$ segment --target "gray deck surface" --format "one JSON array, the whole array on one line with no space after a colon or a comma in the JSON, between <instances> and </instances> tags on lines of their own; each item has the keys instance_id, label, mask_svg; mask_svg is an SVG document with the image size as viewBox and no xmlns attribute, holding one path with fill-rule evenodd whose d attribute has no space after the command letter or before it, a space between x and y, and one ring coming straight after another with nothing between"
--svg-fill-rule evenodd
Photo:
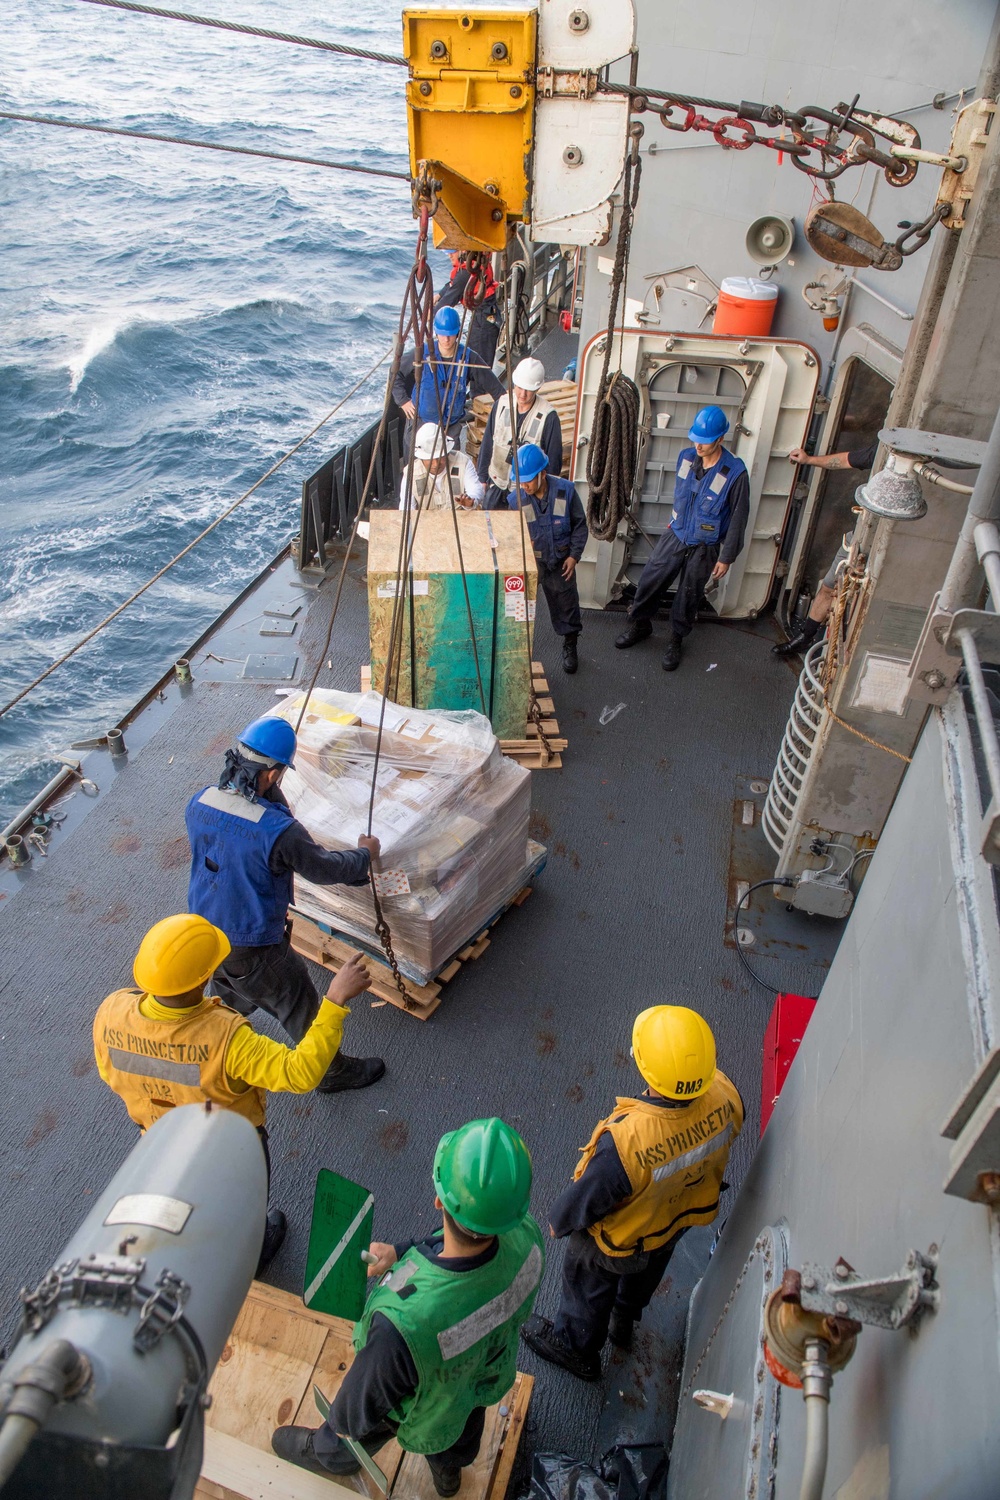
<instances>
[{"instance_id":1,"label":"gray deck surface","mask_svg":"<svg viewBox=\"0 0 1000 1500\"><path fill-rule=\"evenodd\" d=\"M546 664L561 728L571 741L563 770L533 775L533 833L550 847L550 860L527 903L503 918L484 957L463 969L430 1023L358 1000L348 1026L347 1051L384 1055L388 1076L373 1089L341 1097L274 1097L269 1108L275 1201L287 1210L291 1232L267 1279L300 1292L315 1172L324 1165L366 1184L376 1195L375 1237L391 1239L434 1226L431 1156L440 1133L470 1118L500 1114L524 1133L535 1160L534 1210L539 1218L567 1179L595 1121L640 1084L628 1056L633 1015L652 1002L678 1002L700 1008L717 1032L720 1064L737 1082L748 1105L747 1127L734 1152L729 1178L738 1184L757 1140L761 1042L772 998L749 981L723 940L732 799L738 773L769 777L793 689L793 673L769 655L772 627L701 624L689 640L680 672L664 675L656 639L624 654L612 649L621 616L587 614L578 677L564 678L548 618L539 618L534 654ZM0 907L4 1077L2 1277L0 1307L13 1314L19 1286L38 1281L136 1138L123 1106L95 1073L90 1040L93 1012L106 993L130 980L131 956L150 922L185 907L187 852L182 810L190 794L216 775L233 732L274 701L274 687L201 681L119 775L113 788ZM615 1356L602 1385L587 1387L525 1354L523 1365L538 1375L525 1449L558 1449L589 1458L624 1434L664 1437L679 1366L685 1303L712 1234L697 1230L682 1246L630 1357ZM353 689L368 647L361 565L351 567L325 685ZM757 962L783 988L807 989L816 971L762 955ZM557 1300L561 1246L553 1243L539 1308L548 1313ZM302 635L318 645L332 585L320 589ZM622 702L625 707L602 728L599 715Z\"/></svg>"}]
</instances>

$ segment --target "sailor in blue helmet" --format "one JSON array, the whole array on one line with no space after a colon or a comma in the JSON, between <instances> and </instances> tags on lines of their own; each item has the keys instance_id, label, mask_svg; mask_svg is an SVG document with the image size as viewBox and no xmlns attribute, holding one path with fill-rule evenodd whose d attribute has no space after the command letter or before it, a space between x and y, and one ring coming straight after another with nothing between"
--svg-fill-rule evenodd
<instances>
[{"instance_id":1,"label":"sailor in blue helmet","mask_svg":"<svg viewBox=\"0 0 1000 1500\"><path fill-rule=\"evenodd\" d=\"M297 736L288 721L266 716L247 725L234 749L226 751L225 767L217 785L208 786L191 798L185 816L192 857L187 907L225 933L232 949L214 973L214 989L226 1005L246 1016L259 1006L273 1015L296 1044L304 1037L318 1010L321 1000L303 959L291 948L287 919L295 873L318 884L362 885L368 882L371 859L379 855L379 839L362 835L357 850L333 851L319 846L293 815L279 785L285 771L293 762ZM330 1093L364 1087L378 1080L386 1070L381 1058L351 1058L338 1051L317 1091Z\"/></svg>"},{"instance_id":2,"label":"sailor in blue helmet","mask_svg":"<svg viewBox=\"0 0 1000 1500\"><path fill-rule=\"evenodd\" d=\"M393 398L408 420L403 450L408 458L414 428L430 422L444 427L459 448L465 423L470 389L475 394L489 394L497 398L503 394L503 387L481 354L461 340L462 319L455 306L440 307L434 317L432 342L425 345L421 376L418 390L415 370L416 352L413 348L403 354L392 389Z\"/></svg>"},{"instance_id":3,"label":"sailor in blue helmet","mask_svg":"<svg viewBox=\"0 0 1000 1500\"><path fill-rule=\"evenodd\" d=\"M548 472L548 459L542 448L532 442L518 447L516 466L512 466L508 504L511 509L518 509L519 495L514 474L520 480L520 508L524 516L536 559L539 583L545 594L554 631L562 640L562 666L565 673L576 673L578 666L577 641L583 626L575 570L587 542L588 528L581 502L572 483Z\"/></svg>"},{"instance_id":4,"label":"sailor in blue helmet","mask_svg":"<svg viewBox=\"0 0 1000 1500\"><path fill-rule=\"evenodd\" d=\"M614 641L619 650L631 647L651 634L653 619L669 587L676 582L669 633L662 662L665 671L674 671L680 663L682 639L692 631L707 582L723 578L743 547L749 508L749 480L745 464L722 444L730 424L718 405L700 409L688 434L693 446L683 449L678 456L672 520L657 541L641 575L628 615L628 626Z\"/></svg>"}]
</instances>

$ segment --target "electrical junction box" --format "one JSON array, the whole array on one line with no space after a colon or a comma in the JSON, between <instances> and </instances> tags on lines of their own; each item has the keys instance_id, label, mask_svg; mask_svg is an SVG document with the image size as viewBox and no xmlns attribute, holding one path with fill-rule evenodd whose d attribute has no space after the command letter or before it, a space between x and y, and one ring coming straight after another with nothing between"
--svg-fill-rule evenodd
<instances>
[{"instance_id":1,"label":"electrical junction box","mask_svg":"<svg viewBox=\"0 0 1000 1500\"><path fill-rule=\"evenodd\" d=\"M765 1034L763 1051L760 1134L763 1135L817 1002L815 998L789 993L778 993Z\"/></svg>"},{"instance_id":2,"label":"electrical junction box","mask_svg":"<svg viewBox=\"0 0 1000 1500\"><path fill-rule=\"evenodd\" d=\"M799 875L797 883L790 893L788 903L794 908L811 914L840 919L846 918L852 909L854 898L847 876L831 872L806 870Z\"/></svg>"},{"instance_id":3,"label":"electrical junction box","mask_svg":"<svg viewBox=\"0 0 1000 1500\"><path fill-rule=\"evenodd\" d=\"M372 687L398 705L432 709L485 711L499 739L517 739L525 737L531 685L531 646L538 575L531 543L523 532L519 511L459 512L373 510L367 554ZM402 579L400 612L395 611L401 533L408 520L410 565ZM384 687L394 613L400 635L388 687Z\"/></svg>"}]
</instances>

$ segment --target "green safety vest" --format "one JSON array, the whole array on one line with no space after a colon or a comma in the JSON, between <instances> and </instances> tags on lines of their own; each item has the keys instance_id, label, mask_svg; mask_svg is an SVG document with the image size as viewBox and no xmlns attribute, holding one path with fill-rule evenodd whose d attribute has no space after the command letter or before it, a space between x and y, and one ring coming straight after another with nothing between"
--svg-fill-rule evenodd
<instances>
[{"instance_id":1,"label":"green safety vest","mask_svg":"<svg viewBox=\"0 0 1000 1500\"><path fill-rule=\"evenodd\" d=\"M544 1266L544 1241L535 1220L527 1215L515 1229L500 1236L496 1255L481 1268L459 1272L445 1269L413 1248L404 1255L376 1286L354 1331L354 1348L359 1351L365 1345L373 1316L380 1312L403 1336L418 1371L417 1390L388 1415L398 1425L397 1440L404 1450L423 1454L443 1452L458 1440L472 1411L499 1402L514 1382L519 1327L531 1314Z\"/></svg>"}]
</instances>

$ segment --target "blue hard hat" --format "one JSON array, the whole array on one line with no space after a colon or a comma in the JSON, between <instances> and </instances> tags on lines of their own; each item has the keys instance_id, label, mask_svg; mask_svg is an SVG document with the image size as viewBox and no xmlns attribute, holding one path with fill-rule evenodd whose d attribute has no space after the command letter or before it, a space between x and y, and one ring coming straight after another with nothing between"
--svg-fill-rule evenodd
<instances>
[{"instance_id":1,"label":"blue hard hat","mask_svg":"<svg viewBox=\"0 0 1000 1500\"><path fill-rule=\"evenodd\" d=\"M517 466L518 476L521 481L531 481L548 468L548 459L542 448L532 442L518 447Z\"/></svg>"},{"instance_id":2,"label":"blue hard hat","mask_svg":"<svg viewBox=\"0 0 1000 1500\"><path fill-rule=\"evenodd\" d=\"M292 766L297 743L295 731L286 720L275 717L264 717L251 722L239 736L239 743L270 761L287 766Z\"/></svg>"},{"instance_id":3,"label":"blue hard hat","mask_svg":"<svg viewBox=\"0 0 1000 1500\"><path fill-rule=\"evenodd\" d=\"M459 314L453 306L447 306L442 308L436 313L433 325L435 333L440 336L451 337L457 337L461 330L461 319Z\"/></svg>"},{"instance_id":4,"label":"blue hard hat","mask_svg":"<svg viewBox=\"0 0 1000 1500\"><path fill-rule=\"evenodd\" d=\"M718 442L729 431L729 421L720 406L705 406L697 413L689 432L689 438L692 442L704 444Z\"/></svg>"}]
</instances>

